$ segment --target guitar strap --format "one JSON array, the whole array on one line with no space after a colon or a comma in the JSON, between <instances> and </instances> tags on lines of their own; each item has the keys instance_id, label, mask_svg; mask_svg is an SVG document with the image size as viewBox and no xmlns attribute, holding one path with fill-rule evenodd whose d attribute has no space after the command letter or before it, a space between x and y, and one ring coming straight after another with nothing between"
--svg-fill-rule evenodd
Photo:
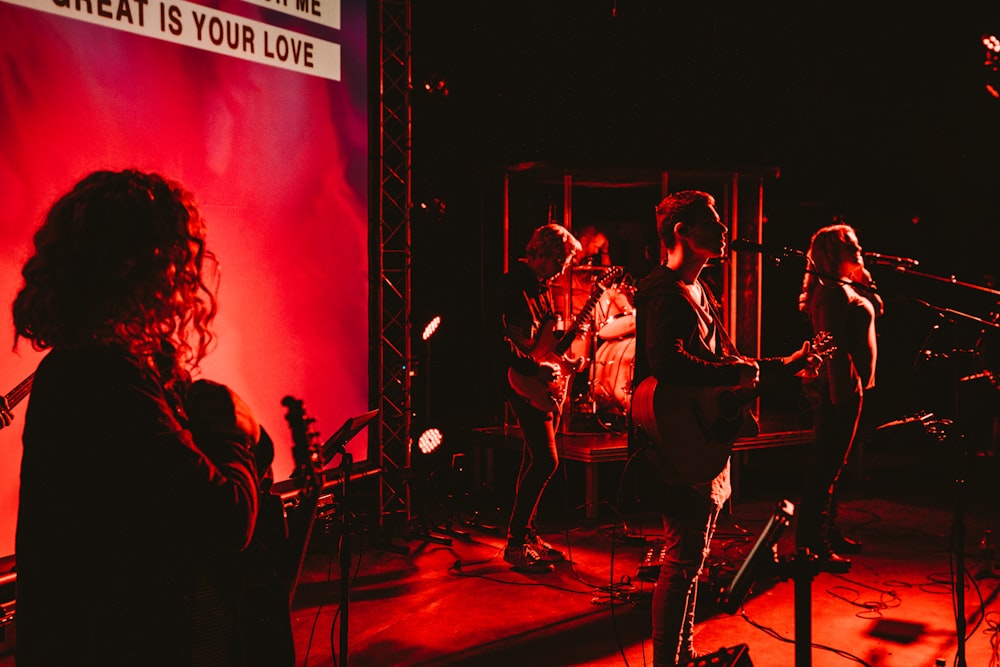
<instances>
[{"instance_id":1,"label":"guitar strap","mask_svg":"<svg viewBox=\"0 0 1000 667\"><path fill-rule=\"evenodd\" d=\"M709 341L716 336L722 349L720 356L742 356L726 330L717 308L715 300L707 285L698 278L697 282L705 299L705 305L696 302L690 292L686 287L681 291L695 310L696 314L705 313L711 318Z\"/></svg>"},{"instance_id":2,"label":"guitar strap","mask_svg":"<svg viewBox=\"0 0 1000 667\"><path fill-rule=\"evenodd\" d=\"M723 356L731 356L742 357L734 342L729 335L720 318L716 303L710 292L706 291L708 287L701 283L702 290L706 297L707 306L711 311L714 321L716 331L723 349ZM741 428L738 435L742 437L756 437L760 432L760 425L757 417L751 409L746 407L741 410L743 417Z\"/></svg>"}]
</instances>

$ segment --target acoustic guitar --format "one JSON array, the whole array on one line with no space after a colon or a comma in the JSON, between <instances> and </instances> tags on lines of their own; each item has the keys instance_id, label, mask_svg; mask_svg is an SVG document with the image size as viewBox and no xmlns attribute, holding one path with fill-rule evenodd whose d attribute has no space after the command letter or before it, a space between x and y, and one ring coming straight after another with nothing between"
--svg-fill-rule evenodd
<instances>
[{"instance_id":1,"label":"acoustic guitar","mask_svg":"<svg viewBox=\"0 0 1000 667\"><path fill-rule=\"evenodd\" d=\"M758 384L748 387L694 387L659 383L654 376L648 376L639 383L632 397L631 414L633 425L649 437L658 452L683 482L692 484L711 481L724 469L736 440L742 437L752 437L759 434L759 424L750 406L760 392ZM812 353L825 359L835 351L832 334L821 331L810 343Z\"/></svg>"},{"instance_id":2,"label":"acoustic guitar","mask_svg":"<svg viewBox=\"0 0 1000 667\"><path fill-rule=\"evenodd\" d=\"M551 382L542 382L533 375L521 374L512 368L508 370L508 380L513 390L540 411L560 413L579 362L575 359L567 358L566 354L594 306L613 281L622 274L623 268L615 265L602 273L593 283L590 296L565 330L560 332L555 329L556 321L554 316L547 317L542 323L530 347L522 350L539 363L548 362L558 365L559 373Z\"/></svg>"}]
</instances>

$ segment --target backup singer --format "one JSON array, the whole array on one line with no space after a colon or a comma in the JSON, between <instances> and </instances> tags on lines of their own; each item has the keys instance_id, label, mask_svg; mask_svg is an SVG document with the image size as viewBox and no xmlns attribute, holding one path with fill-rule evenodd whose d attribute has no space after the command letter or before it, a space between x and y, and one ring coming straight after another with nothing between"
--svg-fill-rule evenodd
<instances>
[{"instance_id":1,"label":"backup singer","mask_svg":"<svg viewBox=\"0 0 1000 667\"><path fill-rule=\"evenodd\" d=\"M721 221L712 195L699 191L681 191L665 197L656 208L656 222L662 263L640 281L636 296L637 328L636 382L651 376L659 387L725 388L755 388L761 375L766 376L782 368L787 372L813 373L820 360L807 344L789 357L757 360L741 357L727 336L712 293L699 276L709 259L721 257L725 253L727 228ZM663 518L665 548L652 602L652 633L654 666L673 665L698 656L692 643L699 576L707 557L720 508L731 495L729 448L726 442L718 469L706 474L707 479L689 480L677 462L701 455L698 441L655 442L639 423L631 435L630 448L643 450L649 464L640 469L657 471L653 495ZM633 420L638 421L640 391L633 396Z\"/></svg>"},{"instance_id":2,"label":"backup singer","mask_svg":"<svg viewBox=\"0 0 1000 667\"><path fill-rule=\"evenodd\" d=\"M539 501L558 464L555 433L559 419L559 406L535 406L513 388L508 379L511 371L540 387L545 387L562 376L560 363L545 359L538 360L528 352L537 344L546 324L551 324L555 313L548 283L567 269L581 248L579 241L565 228L557 224L547 224L535 230L526 247L525 257L516 262L502 278L497 291L499 302L495 307L495 339L500 342L496 359L497 381L521 428L524 443L521 463L517 478L514 503L508 526L504 559L519 571L541 573L553 571L552 563L564 560L564 554L543 540L538 534L535 522Z\"/></svg>"},{"instance_id":3,"label":"backup singer","mask_svg":"<svg viewBox=\"0 0 1000 667\"><path fill-rule=\"evenodd\" d=\"M805 385L808 394L814 401L816 446L811 449L797 516L796 541L798 547L807 548L822 559L837 562L850 562L842 555L860 552L861 543L844 536L836 525L835 489L854 442L862 409L864 392L874 388L877 351L875 320L883 311L883 302L874 290L871 275L865 267L856 231L843 223L820 228L813 236L807 255L807 269L800 298L800 309L806 313L814 330L831 331L836 349L828 364L824 365L815 381Z\"/></svg>"},{"instance_id":4,"label":"backup singer","mask_svg":"<svg viewBox=\"0 0 1000 667\"><path fill-rule=\"evenodd\" d=\"M236 624L239 587L235 558L251 539L258 507L258 481L252 446L261 428L245 403L226 386L190 377L209 346L216 301L202 273L211 257L205 246L205 227L189 193L158 175L136 171L98 171L87 176L54 204L34 237L34 252L22 269L24 283L12 305L16 337L47 353L38 367L25 418L16 540L17 578L17 662L20 667L63 665L244 665Z\"/></svg>"}]
</instances>

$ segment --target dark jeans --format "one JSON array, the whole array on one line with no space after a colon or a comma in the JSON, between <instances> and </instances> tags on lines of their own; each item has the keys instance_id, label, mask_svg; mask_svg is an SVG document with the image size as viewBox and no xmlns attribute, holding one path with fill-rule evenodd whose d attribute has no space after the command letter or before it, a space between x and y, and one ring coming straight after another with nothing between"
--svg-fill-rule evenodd
<instances>
[{"instance_id":1,"label":"dark jeans","mask_svg":"<svg viewBox=\"0 0 1000 667\"><path fill-rule=\"evenodd\" d=\"M826 400L817 407L815 425L816 443L809 451L803 488L797 513L796 544L799 548L828 549L830 526L836 514L835 493L837 483L850 453L855 437L862 407L861 396L845 403L835 405Z\"/></svg>"},{"instance_id":2,"label":"dark jeans","mask_svg":"<svg viewBox=\"0 0 1000 667\"><path fill-rule=\"evenodd\" d=\"M652 598L652 628L653 660L656 667L672 665L689 656L692 646L699 576L709 554L711 538L722 506L689 487L670 486L663 488L661 497L665 547L662 563Z\"/></svg>"},{"instance_id":3,"label":"dark jeans","mask_svg":"<svg viewBox=\"0 0 1000 667\"><path fill-rule=\"evenodd\" d=\"M523 542L530 529L534 530L535 517L541 496L558 466L558 456L555 431L556 423L553 413L542 412L521 399L511 398L510 403L522 432L524 443L522 458L517 480L515 499L508 527L508 539L513 542Z\"/></svg>"}]
</instances>

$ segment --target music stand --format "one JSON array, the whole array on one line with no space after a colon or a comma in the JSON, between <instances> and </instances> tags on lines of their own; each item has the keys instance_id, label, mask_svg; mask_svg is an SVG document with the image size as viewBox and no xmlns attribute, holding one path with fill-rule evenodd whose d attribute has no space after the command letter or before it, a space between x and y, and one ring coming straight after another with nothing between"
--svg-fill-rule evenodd
<instances>
[{"instance_id":1,"label":"music stand","mask_svg":"<svg viewBox=\"0 0 1000 667\"><path fill-rule=\"evenodd\" d=\"M329 461L337 453L341 454L341 464L336 468L342 476L341 505L341 538L339 551L341 616L340 617L340 667L346 667L348 656L348 626L351 554L350 537L350 511L348 507L348 489L354 457L344 449L348 443L373 421L380 409L375 409L349 419L319 448L323 461Z\"/></svg>"},{"instance_id":2,"label":"music stand","mask_svg":"<svg viewBox=\"0 0 1000 667\"><path fill-rule=\"evenodd\" d=\"M777 560L776 549L781 534L790 523L794 514L794 505L786 498L777 503L773 514L746 557L729 585L722 590L720 597L720 607L727 613L734 614L744 602L752 587L759 577L760 571L773 566Z\"/></svg>"}]
</instances>

